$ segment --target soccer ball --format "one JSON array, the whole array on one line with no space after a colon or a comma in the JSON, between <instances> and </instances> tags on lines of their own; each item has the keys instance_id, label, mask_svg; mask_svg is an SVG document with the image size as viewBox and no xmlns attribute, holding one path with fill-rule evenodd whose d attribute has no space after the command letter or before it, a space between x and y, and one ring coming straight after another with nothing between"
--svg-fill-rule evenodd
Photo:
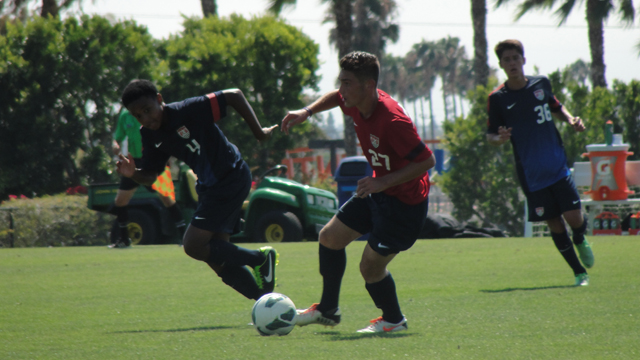
<instances>
[{"instance_id":1,"label":"soccer ball","mask_svg":"<svg viewBox=\"0 0 640 360\"><path fill-rule=\"evenodd\" d=\"M252 308L252 320L255 328L262 336L279 335L286 335L290 333L295 326L296 308L290 298L285 295L277 293L268 293L259 298Z\"/></svg>"}]
</instances>

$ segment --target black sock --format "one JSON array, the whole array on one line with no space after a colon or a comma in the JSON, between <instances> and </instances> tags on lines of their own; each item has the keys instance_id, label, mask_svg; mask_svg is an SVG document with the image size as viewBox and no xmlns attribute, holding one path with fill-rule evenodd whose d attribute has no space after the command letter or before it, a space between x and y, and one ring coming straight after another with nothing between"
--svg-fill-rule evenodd
<instances>
[{"instance_id":1,"label":"black sock","mask_svg":"<svg viewBox=\"0 0 640 360\"><path fill-rule=\"evenodd\" d=\"M246 266L224 266L219 275L223 282L241 294L249 299L257 300L262 294L256 283L251 271Z\"/></svg>"},{"instance_id":2,"label":"black sock","mask_svg":"<svg viewBox=\"0 0 640 360\"><path fill-rule=\"evenodd\" d=\"M210 242L210 251L207 263L211 263L223 266L243 266L248 265L252 268L261 264L265 261L265 257L259 250L250 250L239 247L227 241L216 239L212 239Z\"/></svg>"},{"instance_id":3,"label":"black sock","mask_svg":"<svg viewBox=\"0 0 640 360\"><path fill-rule=\"evenodd\" d=\"M118 207L120 206L113 206L112 213L116 216L116 220L118 224L119 228L119 234L120 240L127 241L129 237L128 235L128 231L127 227L129 222L128 211L126 206Z\"/></svg>"},{"instance_id":4,"label":"black sock","mask_svg":"<svg viewBox=\"0 0 640 360\"><path fill-rule=\"evenodd\" d=\"M579 245L583 243L585 239L585 235L587 227L587 218L585 215L583 218L583 223L580 227L576 228L572 228L572 232L573 242L575 245Z\"/></svg>"},{"instance_id":5,"label":"black sock","mask_svg":"<svg viewBox=\"0 0 640 360\"><path fill-rule=\"evenodd\" d=\"M566 261L573 270L575 275L586 273L586 269L582 266L576 254L575 250L566 230L565 232L559 234L555 233L551 233L552 238L557 248Z\"/></svg>"},{"instance_id":6,"label":"black sock","mask_svg":"<svg viewBox=\"0 0 640 360\"><path fill-rule=\"evenodd\" d=\"M319 246L319 261L320 273L323 278L323 292L318 310L322 312L333 310L338 307L341 283L346 267L346 249L336 250L329 249L321 244Z\"/></svg>"},{"instance_id":7,"label":"black sock","mask_svg":"<svg viewBox=\"0 0 640 360\"><path fill-rule=\"evenodd\" d=\"M365 286L377 308L381 309L383 313L382 316L385 321L393 323L399 323L403 318L397 297L395 283L390 273L384 279L376 283L371 283L373 284L366 283Z\"/></svg>"},{"instance_id":8,"label":"black sock","mask_svg":"<svg viewBox=\"0 0 640 360\"><path fill-rule=\"evenodd\" d=\"M176 202L175 204L167 208L169 212L171 218L174 222L176 226L180 231L180 228L185 228L185 222L181 212L180 208Z\"/></svg>"}]
</instances>

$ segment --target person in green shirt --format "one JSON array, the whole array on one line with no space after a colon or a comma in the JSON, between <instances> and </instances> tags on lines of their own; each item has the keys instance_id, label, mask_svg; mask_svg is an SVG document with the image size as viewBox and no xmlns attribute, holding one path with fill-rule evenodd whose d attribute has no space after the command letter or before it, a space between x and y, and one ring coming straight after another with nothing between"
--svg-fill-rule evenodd
<instances>
[{"instance_id":1,"label":"person in green shirt","mask_svg":"<svg viewBox=\"0 0 640 360\"><path fill-rule=\"evenodd\" d=\"M133 157L137 167L139 168L142 155L142 141L140 131L140 125L133 115L125 108L120 115L118 121L114 137L113 147L115 155L120 154L126 155L129 154ZM111 210L112 214L116 215L119 231L116 241L108 246L110 248L126 248L131 246L131 240L128 233L129 216L127 207L136 190L141 185L127 177L122 177L120 182L118 191ZM183 235L186 228L184 220L180 209L173 198L161 194L157 192L150 186L145 186L149 191L156 192L159 198L168 211L175 224L179 234Z\"/></svg>"}]
</instances>

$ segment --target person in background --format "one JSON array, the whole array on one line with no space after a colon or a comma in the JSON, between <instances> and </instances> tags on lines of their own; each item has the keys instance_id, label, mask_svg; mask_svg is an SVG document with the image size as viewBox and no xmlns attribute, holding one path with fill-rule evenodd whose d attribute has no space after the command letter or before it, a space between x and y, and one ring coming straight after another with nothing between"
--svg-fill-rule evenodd
<instances>
[{"instance_id":1,"label":"person in background","mask_svg":"<svg viewBox=\"0 0 640 360\"><path fill-rule=\"evenodd\" d=\"M486 134L487 142L498 147L510 140L513 147L518 177L523 191L527 199L529 221L533 222L546 221L552 238L557 249L574 272L576 286L588 286L589 277L585 268L591 268L594 264L594 255L585 235L588 223L581 210L581 201L569 170L562 140L552 119L567 122L576 132L583 132L586 128L581 117L575 117L557 100L552 91L549 79L544 76L525 76L524 71L525 58L523 44L517 40L506 40L497 44L495 50L500 66L507 76L507 81L494 90L489 96L488 105L489 120ZM565 220L573 230L573 244L566 230ZM580 256L579 260L574 249L574 243Z\"/></svg>"},{"instance_id":2,"label":"person in background","mask_svg":"<svg viewBox=\"0 0 640 360\"><path fill-rule=\"evenodd\" d=\"M121 154L125 156L131 155L137 167L141 164L142 150L142 142L140 132L140 125L125 107L120 114L114 136L113 148L116 155ZM109 248L121 249L131 247L131 241L128 231L129 218L128 207L130 201L139 186L139 184L127 177L121 177L119 188L112 206L110 212L116 216L119 232L114 243L110 244ZM169 212L171 218L174 222L180 239L182 239L186 226L181 210L171 195L173 194L171 175L170 171L165 171L160 175L161 179L156 180L153 185L145 186L149 191L157 193L158 197ZM164 189L164 182L171 185L170 189Z\"/></svg>"}]
</instances>

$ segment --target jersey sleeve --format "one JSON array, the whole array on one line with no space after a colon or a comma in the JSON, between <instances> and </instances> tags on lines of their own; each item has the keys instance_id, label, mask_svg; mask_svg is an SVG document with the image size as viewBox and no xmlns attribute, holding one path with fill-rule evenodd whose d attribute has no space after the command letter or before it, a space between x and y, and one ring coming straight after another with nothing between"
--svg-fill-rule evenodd
<instances>
[{"instance_id":1,"label":"jersey sleeve","mask_svg":"<svg viewBox=\"0 0 640 360\"><path fill-rule=\"evenodd\" d=\"M563 106L555 96L552 89L550 81L548 78L544 77L543 79L545 90L548 94L548 103L551 112L558 112L562 109L562 105Z\"/></svg>"},{"instance_id":2,"label":"jersey sleeve","mask_svg":"<svg viewBox=\"0 0 640 360\"><path fill-rule=\"evenodd\" d=\"M222 91L217 91L206 95L209 100L211 107L212 115L215 123L222 118L226 116L226 110L227 104L225 96Z\"/></svg>"},{"instance_id":3,"label":"jersey sleeve","mask_svg":"<svg viewBox=\"0 0 640 360\"><path fill-rule=\"evenodd\" d=\"M392 134L391 141L392 141L391 145L395 152L406 160L414 162L420 162L428 159L432 154L431 149L427 147L425 143L421 140L413 123L409 118L402 118L399 117L392 121L393 130L389 132Z\"/></svg>"},{"instance_id":4,"label":"jersey sleeve","mask_svg":"<svg viewBox=\"0 0 640 360\"><path fill-rule=\"evenodd\" d=\"M160 174L164 171L165 166L170 157L170 155L161 151L157 150L152 138L147 132L147 129L143 128L141 129L142 143L142 162L141 169L144 170L154 171Z\"/></svg>"},{"instance_id":5,"label":"jersey sleeve","mask_svg":"<svg viewBox=\"0 0 640 360\"><path fill-rule=\"evenodd\" d=\"M497 134L499 126L505 126L506 124L502 114L502 110L500 107L498 96L493 93L488 97L488 112L487 133L492 134Z\"/></svg>"}]
</instances>

